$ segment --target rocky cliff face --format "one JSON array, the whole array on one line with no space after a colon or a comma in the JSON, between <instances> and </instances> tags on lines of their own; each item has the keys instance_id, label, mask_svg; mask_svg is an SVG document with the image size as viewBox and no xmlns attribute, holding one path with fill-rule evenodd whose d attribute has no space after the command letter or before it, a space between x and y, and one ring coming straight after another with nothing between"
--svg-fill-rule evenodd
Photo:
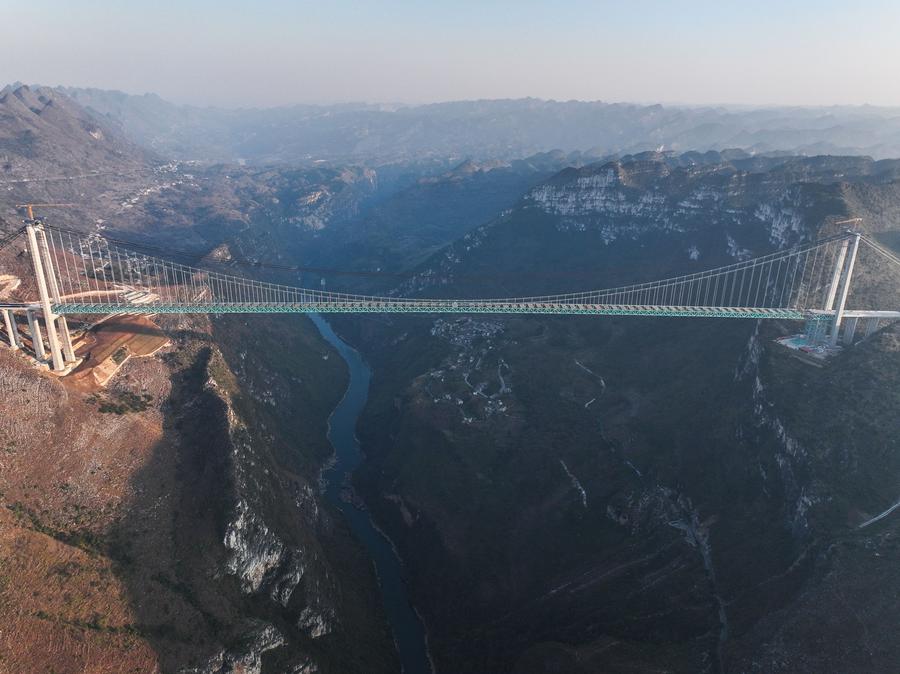
<instances>
[{"instance_id":1,"label":"rocky cliff face","mask_svg":"<svg viewBox=\"0 0 900 674\"><path fill-rule=\"evenodd\" d=\"M133 393L148 404L109 413L67 382L32 370L14 354L0 353L0 374L7 385L0 434L5 458L0 467L3 531L0 537L0 596L7 627L0 639L0 669L117 672L132 668L142 671L225 673L394 671L395 654L379 608L374 576L342 527L320 504L316 484L326 417L309 416L305 436L293 436L276 450L253 397L243 390L210 335L210 325L201 319L166 322L173 344L150 359L130 359L112 382L106 396ZM340 361L320 358L328 349L311 327L298 327L316 351L303 357L308 377L333 380L333 386L323 386L315 405L332 405L340 395Z\"/></svg>"},{"instance_id":2,"label":"rocky cliff face","mask_svg":"<svg viewBox=\"0 0 900 674\"><path fill-rule=\"evenodd\" d=\"M771 340L799 326L745 322L513 317L454 321L402 318L364 328L345 326L374 363L376 376L362 435L370 459L358 486L411 567L417 601L428 623L439 672L745 671L790 671L816 670L825 661L795 642L815 643L813 602L845 577L856 541L855 527L895 501L883 479L873 472L897 441L891 382L898 376L891 330L818 370L782 354ZM461 296L516 295L598 287L708 268L815 238L833 221L855 212L847 194L865 190L893 204L893 168L882 174L865 163L830 161L831 178L819 160L774 161L767 166L641 158L564 172L527 193L519 205L436 255L402 291ZM842 656L840 669L859 672L896 658L893 647L882 641L878 649ZM846 610L870 630L885 616L885 607L867 611L867 599L856 598ZM895 553L869 536L872 553L893 558ZM870 223L884 241L894 236L886 223ZM879 291L864 279L859 293ZM878 485L880 496L872 501L867 491ZM843 571L829 572L833 559Z\"/></svg>"}]
</instances>

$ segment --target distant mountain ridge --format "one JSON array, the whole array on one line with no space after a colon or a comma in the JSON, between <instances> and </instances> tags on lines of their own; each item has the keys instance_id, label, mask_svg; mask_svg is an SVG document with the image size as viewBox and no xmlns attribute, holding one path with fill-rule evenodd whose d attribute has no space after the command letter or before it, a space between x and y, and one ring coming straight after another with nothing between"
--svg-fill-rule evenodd
<instances>
[{"instance_id":1,"label":"distant mountain ridge","mask_svg":"<svg viewBox=\"0 0 900 674\"><path fill-rule=\"evenodd\" d=\"M131 142L111 125L103 123L67 96L56 90L45 87L30 87L26 85L9 85L0 90L0 176L9 179L23 179L31 177L42 171L54 172L101 170L112 168L138 167L147 161L149 153Z\"/></svg>"},{"instance_id":2,"label":"distant mountain ridge","mask_svg":"<svg viewBox=\"0 0 900 674\"><path fill-rule=\"evenodd\" d=\"M819 154L870 155L877 159L900 156L900 109L861 107L731 109L723 107L692 107L530 99L463 101L410 106L368 104L308 105L262 109L229 110L175 105L153 94L135 96L120 92L66 87L61 90L99 117L118 124L130 138L171 158L261 162L334 161L396 161L418 156L470 157L478 160L519 158L553 149L590 151L595 154L630 153L656 149L705 151L739 148L755 153L782 151L808 155Z\"/></svg>"},{"instance_id":3,"label":"distant mountain ridge","mask_svg":"<svg viewBox=\"0 0 900 674\"><path fill-rule=\"evenodd\" d=\"M24 203L74 203L78 206L53 211L52 216L57 224L89 228L98 220L121 212L131 199L166 180L162 172L164 163L156 153L129 139L114 121L88 111L73 99L56 89L18 84L0 88L0 214L9 223L15 223L19 217L14 205ZM0 230L9 228L0 222Z\"/></svg>"}]
</instances>

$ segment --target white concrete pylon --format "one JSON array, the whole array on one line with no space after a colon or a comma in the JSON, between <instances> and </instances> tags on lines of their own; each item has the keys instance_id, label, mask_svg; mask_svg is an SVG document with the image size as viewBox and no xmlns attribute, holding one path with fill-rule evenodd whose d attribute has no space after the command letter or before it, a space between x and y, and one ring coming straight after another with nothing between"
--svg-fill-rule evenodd
<instances>
[{"instance_id":1,"label":"white concrete pylon","mask_svg":"<svg viewBox=\"0 0 900 674\"><path fill-rule=\"evenodd\" d=\"M14 317L11 310L8 309L3 311L5 325L10 344L10 348L17 351L20 347L20 342Z\"/></svg>"},{"instance_id":2,"label":"white concrete pylon","mask_svg":"<svg viewBox=\"0 0 900 674\"><path fill-rule=\"evenodd\" d=\"M42 361L46 359L46 351L44 346L39 323L35 311L29 309L26 313L31 339L36 358Z\"/></svg>"},{"instance_id":3,"label":"white concrete pylon","mask_svg":"<svg viewBox=\"0 0 900 674\"><path fill-rule=\"evenodd\" d=\"M825 305L825 311L831 311L834 307L834 303L837 293L839 284L843 270L849 243L849 239L844 239L841 246L835 266L830 285L828 294Z\"/></svg>"},{"instance_id":4,"label":"white concrete pylon","mask_svg":"<svg viewBox=\"0 0 900 674\"><path fill-rule=\"evenodd\" d=\"M70 332L68 327L67 320L64 316L59 316L57 319L60 333L64 358L67 363L74 363L76 360Z\"/></svg>"},{"instance_id":5,"label":"white concrete pylon","mask_svg":"<svg viewBox=\"0 0 900 674\"><path fill-rule=\"evenodd\" d=\"M849 259L844 277L837 308L834 320L830 342L831 346L835 346L837 342L849 292L853 273L858 251L861 235L857 232L854 237Z\"/></svg>"},{"instance_id":6,"label":"white concrete pylon","mask_svg":"<svg viewBox=\"0 0 900 674\"><path fill-rule=\"evenodd\" d=\"M60 371L64 369L65 365L56 328L55 317L52 311L52 307L47 285L47 278L42 260L43 255L37 240L36 227L30 223L26 228L27 237L39 293L41 306L43 311L51 356L53 370Z\"/></svg>"},{"instance_id":7,"label":"white concrete pylon","mask_svg":"<svg viewBox=\"0 0 900 674\"><path fill-rule=\"evenodd\" d=\"M36 233L42 257L43 268L46 274L48 290L54 303L59 304L61 299L55 271L49 248L46 232L43 227L36 228ZM55 318L60 338L65 361L72 364L76 360L66 319L63 315Z\"/></svg>"}]
</instances>

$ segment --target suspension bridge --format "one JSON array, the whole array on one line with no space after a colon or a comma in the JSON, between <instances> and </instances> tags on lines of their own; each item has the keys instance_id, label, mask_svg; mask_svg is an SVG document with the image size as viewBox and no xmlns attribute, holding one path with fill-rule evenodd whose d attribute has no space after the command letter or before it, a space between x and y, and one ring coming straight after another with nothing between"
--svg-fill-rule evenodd
<instances>
[{"instance_id":1,"label":"suspension bridge","mask_svg":"<svg viewBox=\"0 0 900 674\"><path fill-rule=\"evenodd\" d=\"M851 306L853 276L863 252L873 268L866 271L869 278L886 274L886 284L896 290L900 276L900 257L863 234L849 231L804 245L701 272L613 288L552 295L478 299L428 299L344 293L282 285L180 263L113 242L97 233L85 234L48 226L37 220L28 220L22 229L33 276L33 297L16 301L0 299L7 337L11 348L21 348L22 341L16 316L24 314L35 355L40 361L49 358L53 370L64 370L75 358L66 316L126 314L245 313L456 313L590 315L773 319L807 321L806 334L811 343L836 345L839 341L852 342L858 323L863 320L867 334L884 322L900 319L900 301L896 292L884 307ZM46 346L41 333L41 320L48 340ZM15 237L0 240L1 249Z\"/></svg>"}]
</instances>

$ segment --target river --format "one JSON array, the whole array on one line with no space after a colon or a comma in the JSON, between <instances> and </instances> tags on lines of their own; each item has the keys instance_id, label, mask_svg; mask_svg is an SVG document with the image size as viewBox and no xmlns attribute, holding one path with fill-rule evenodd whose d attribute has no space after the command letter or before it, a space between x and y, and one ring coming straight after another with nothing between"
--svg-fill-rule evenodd
<instances>
[{"instance_id":1,"label":"river","mask_svg":"<svg viewBox=\"0 0 900 674\"><path fill-rule=\"evenodd\" d=\"M361 511L340 497L346 474L351 474L362 462L363 456L355 431L357 421L367 400L371 371L359 353L338 337L327 322L319 315L310 315L323 337L336 349L347 364L350 377L348 387L343 398L329 417L328 437L335 451L335 464L325 471L323 477L326 483L325 498L342 512L349 524L354 535L366 548L374 561L379 581L385 613L393 632L404 674L432 674L432 668L429 662L425 629L409 600L402 564L391 543L375 526L368 512Z\"/></svg>"}]
</instances>

